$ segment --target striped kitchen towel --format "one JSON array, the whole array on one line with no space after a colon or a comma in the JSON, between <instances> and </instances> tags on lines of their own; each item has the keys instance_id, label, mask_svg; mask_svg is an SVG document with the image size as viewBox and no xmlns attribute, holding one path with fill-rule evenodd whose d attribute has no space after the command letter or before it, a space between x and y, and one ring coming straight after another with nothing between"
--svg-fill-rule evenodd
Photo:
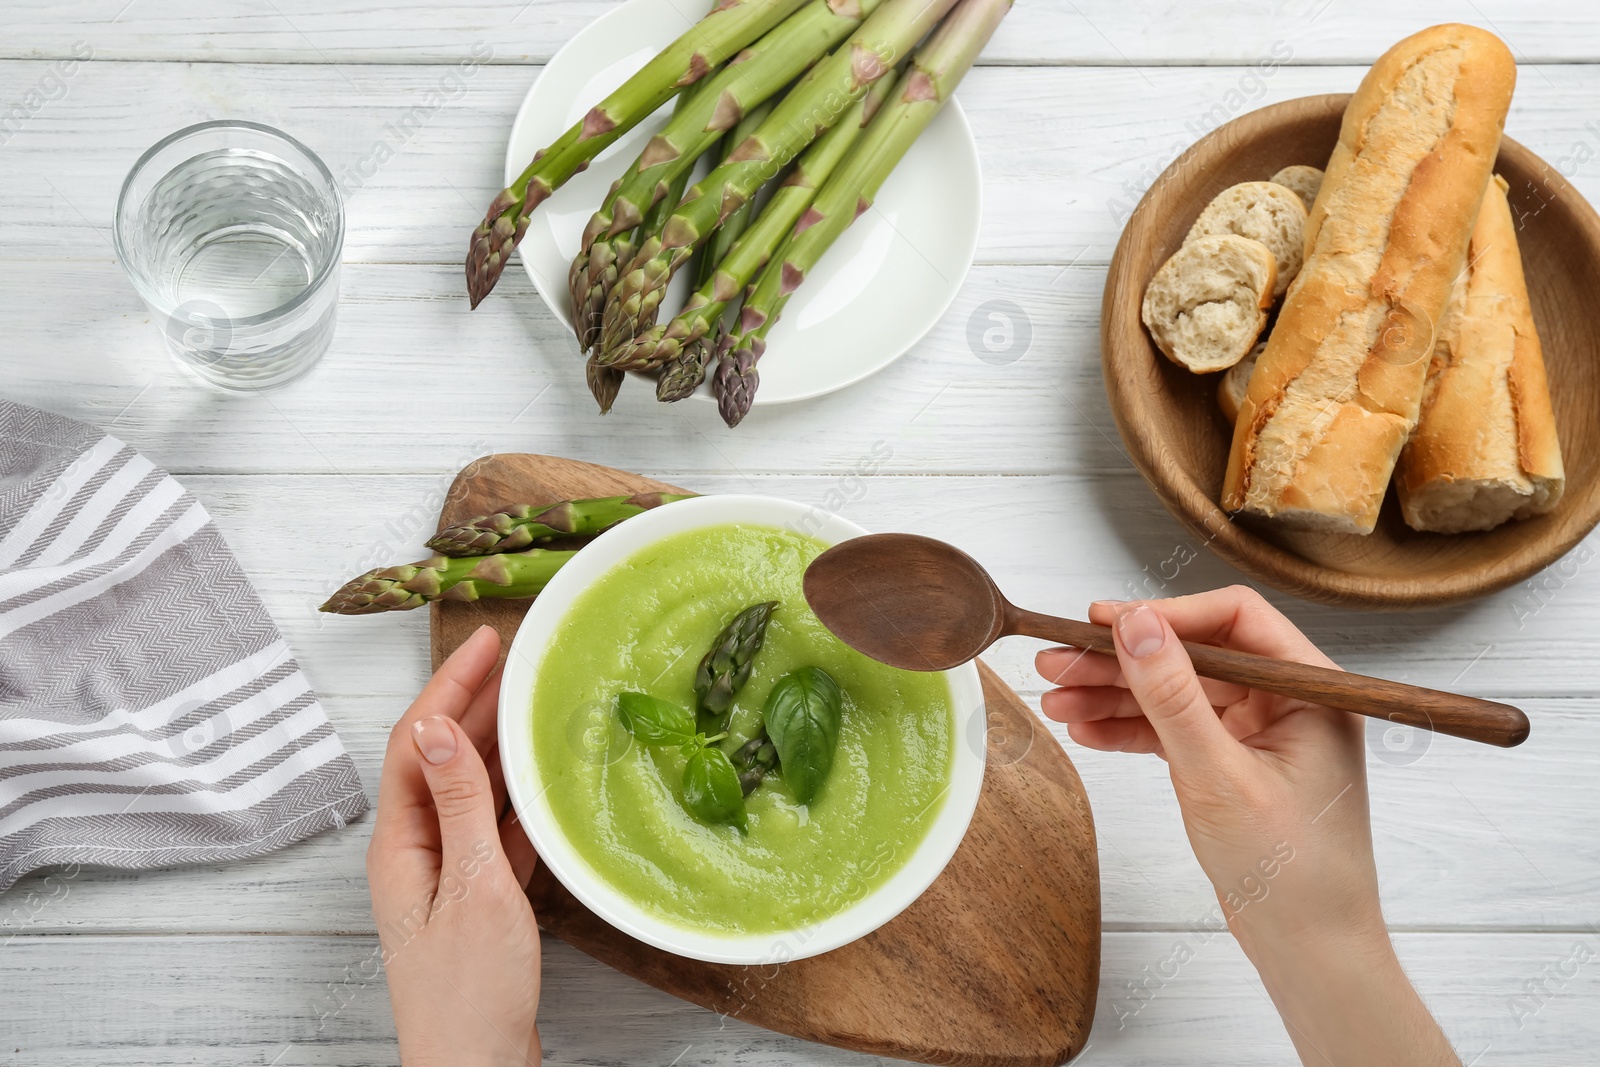
<instances>
[{"instance_id":1,"label":"striped kitchen towel","mask_svg":"<svg viewBox=\"0 0 1600 1067\"><path fill-rule=\"evenodd\" d=\"M258 855L354 818L368 807L354 767L285 643L205 510L168 475L119 440L82 423L0 400L0 892L29 871L56 864L91 864L135 869L229 860Z\"/></svg>"}]
</instances>

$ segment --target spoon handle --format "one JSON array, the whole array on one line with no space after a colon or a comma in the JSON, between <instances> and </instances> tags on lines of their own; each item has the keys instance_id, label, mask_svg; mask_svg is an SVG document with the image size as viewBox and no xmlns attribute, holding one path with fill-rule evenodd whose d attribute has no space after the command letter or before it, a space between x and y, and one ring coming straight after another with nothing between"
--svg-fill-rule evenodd
<instances>
[{"instance_id":1,"label":"spoon handle","mask_svg":"<svg viewBox=\"0 0 1600 1067\"><path fill-rule=\"evenodd\" d=\"M1510 705L1336 670L1185 641L1184 646L1200 675L1383 720L1502 747L1515 747L1529 736L1529 720L1521 710ZM1014 609L1011 632L1103 653L1115 655L1111 628Z\"/></svg>"}]
</instances>

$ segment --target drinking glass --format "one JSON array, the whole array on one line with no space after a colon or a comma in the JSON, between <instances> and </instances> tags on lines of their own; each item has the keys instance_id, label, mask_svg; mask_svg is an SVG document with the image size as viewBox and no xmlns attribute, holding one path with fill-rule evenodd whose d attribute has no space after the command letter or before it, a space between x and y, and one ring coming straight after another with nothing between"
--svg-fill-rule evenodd
<instances>
[{"instance_id":1,"label":"drinking glass","mask_svg":"<svg viewBox=\"0 0 1600 1067\"><path fill-rule=\"evenodd\" d=\"M217 387L249 391L283 384L305 373L325 352L334 331L344 224L342 204L334 178L320 159L301 143L270 127L245 121L211 121L179 130L154 145L137 161L123 184L113 229L118 258L180 363Z\"/></svg>"}]
</instances>

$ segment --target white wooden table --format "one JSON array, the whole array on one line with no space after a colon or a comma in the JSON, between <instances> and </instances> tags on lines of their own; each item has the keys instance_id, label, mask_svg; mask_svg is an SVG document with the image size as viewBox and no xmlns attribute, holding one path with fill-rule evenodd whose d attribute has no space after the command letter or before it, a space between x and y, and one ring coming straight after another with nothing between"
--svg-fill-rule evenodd
<instances>
[{"instance_id":1,"label":"white wooden table","mask_svg":"<svg viewBox=\"0 0 1600 1067\"><path fill-rule=\"evenodd\" d=\"M946 320L906 360L847 393L783 409L762 409L729 434L708 405L661 407L635 387L605 420L595 415L570 338L514 268L482 309L468 314L460 265L468 231L498 187L508 123L543 60L610 0L393 1L380 5L304 0L8 0L0 11L1 106L0 201L0 395L100 424L172 471L206 504L260 589L374 792L385 732L427 675L424 614L332 620L314 609L329 587L372 564L412 559L454 470L490 450L558 453L650 473L708 492L751 489L834 507L869 527L941 534L979 556L1028 604L1077 612L1092 598L1193 591L1239 580L1167 515L1125 458L1103 400L1096 320L1106 265L1127 208L1175 153L1223 117L1296 95L1350 89L1386 45L1429 22L1463 19L1498 29L1524 64L1507 131L1559 165L1591 199L1600 199L1600 10L1573 0L1292 0L1250 5L1201 0L1022 0L959 93L980 143L987 187L979 262ZM1600 1027L1600 567L1594 539L1532 584L1457 609L1400 617L1343 612L1273 597L1346 667L1522 702L1534 719L1532 740L1511 754L1441 738L1395 754L1374 730L1370 766L1384 900L1404 962L1468 1063L1592 1063ZM359 972L375 943L362 864L371 819L249 863L138 874L82 871L65 898L39 905L37 875L0 899L0 1064L384 1064L396 1058L385 989ZM213 396L181 378L112 256L109 225L119 182L140 151L174 128L219 116L263 120L307 142L349 186L339 334L322 366L296 385L254 398ZM1153 759L1088 753L1069 745L1099 818L1105 935L1099 1018L1082 1064L1288 1064L1294 1054L1258 981L1230 938L1198 932L1215 902L1186 844L1163 767ZM866 1064L863 1058L731 1023L643 986L551 940L540 1021L550 1064ZM1017 641L991 660L1026 697L1037 699L1029 646ZM969 344L1009 307L1017 326L1008 352ZM438 90L445 103L406 128L396 120Z\"/></svg>"}]
</instances>

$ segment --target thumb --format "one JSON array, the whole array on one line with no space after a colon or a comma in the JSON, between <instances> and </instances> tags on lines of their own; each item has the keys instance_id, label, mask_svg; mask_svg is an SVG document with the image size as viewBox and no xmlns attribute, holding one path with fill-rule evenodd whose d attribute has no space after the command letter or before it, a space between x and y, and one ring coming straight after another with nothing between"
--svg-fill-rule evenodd
<instances>
[{"instance_id":1,"label":"thumb","mask_svg":"<svg viewBox=\"0 0 1600 1067\"><path fill-rule=\"evenodd\" d=\"M1126 682L1155 731L1170 763L1216 763L1228 758L1236 743L1226 730L1204 692L1186 650L1166 619L1150 605L1137 602L1119 614L1113 627L1118 660Z\"/></svg>"},{"instance_id":2,"label":"thumb","mask_svg":"<svg viewBox=\"0 0 1600 1067\"><path fill-rule=\"evenodd\" d=\"M449 870L455 861L471 856L481 859L484 847L493 848L499 843L498 823L488 771L475 747L456 722L444 715L419 719L412 728L412 736L439 820L444 869Z\"/></svg>"}]
</instances>

